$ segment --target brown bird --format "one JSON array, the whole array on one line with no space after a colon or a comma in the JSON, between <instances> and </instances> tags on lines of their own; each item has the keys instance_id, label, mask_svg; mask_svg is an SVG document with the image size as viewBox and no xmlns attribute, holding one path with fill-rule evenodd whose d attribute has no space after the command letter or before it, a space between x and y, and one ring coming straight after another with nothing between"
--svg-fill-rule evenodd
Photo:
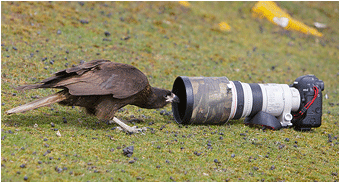
<instances>
[{"instance_id":1,"label":"brown bird","mask_svg":"<svg viewBox=\"0 0 340 183\"><path fill-rule=\"evenodd\" d=\"M136 133L142 130L127 125L114 116L117 110L127 105L134 105L143 108L152 109L161 108L171 102L179 102L178 97L169 90L151 87L146 76L139 70L135 67L130 65L119 63L114 63L107 60L95 60L86 62L81 65L56 72L53 76L46 79L36 84L21 86L15 89L22 90L44 88L57 88L64 89L54 94L6 111L7 114L23 112L56 103L68 106L77 106L84 107L87 113L94 115L101 119L109 120L117 123L125 130L131 133Z\"/></svg>"}]
</instances>

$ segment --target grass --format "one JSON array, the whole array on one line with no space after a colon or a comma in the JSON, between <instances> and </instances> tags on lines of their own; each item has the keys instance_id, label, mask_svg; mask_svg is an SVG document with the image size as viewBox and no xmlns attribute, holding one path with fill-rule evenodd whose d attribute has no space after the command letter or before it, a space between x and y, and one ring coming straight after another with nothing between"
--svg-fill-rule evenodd
<instances>
[{"instance_id":1,"label":"grass","mask_svg":"<svg viewBox=\"0 0 340 183\"><path fill-rule=\"evenodd\" d=\"M29 181L224 181L324 181L339 181L339 38L339 2L278 2L278 5L297 19L310 26L315 22L327 23L328 28L321 30L325 37L319 38L303 34L295 31L289 32L262 19L252 18L250 9L256 2L190 2L191 6L187 8L175 2L71 2L1 2L1 116L1 181L24 181L24 176ZM153 86L171 89L173 82L177 76L226 76L230 79L250 83L282 83L291 84L297 77L307 74L314 74L326 83L323 93L330 98L323 100L322 126L306 133L288 129L273 131L244 125L242 120L231 121L227 124L219 126L183 126L176 124L171 115L161 115L161 110L147 110L128 106L116 116L127 120L137 118L145 120L137 125L153 127L144 135L127 135L112 129L115 125L108 125L91 116L87 116L80 108L63 107L58 105L42 108L22 114L5 115L4 111L33 100L34 96L41 97L46 96L57 91L52 89L17 92L14 88L19 85L37 82L59 70L93 59L105 59L134 65L144 72ZM129 158L123 155L122 148L134 145L134 154ZM230 32L219 31L219 22L226 22L232 27ZM55 128L59 130L62 136L57 138ZM162 110L171 111L171 105ZM105 36L104 31L110 32L111 36ZM194 154L195 150L202 155L198 156ZM133 158L138 159L133 163L129 163ZM55 127L51 127L50 122L55 123ZM207 143L211 144L212 149L208 148ZM49 149L51 153L43 155ZM58 174L58 167L63 170ZM67 123L62 122L65 116Z\"/></svg>"}]
</instances>

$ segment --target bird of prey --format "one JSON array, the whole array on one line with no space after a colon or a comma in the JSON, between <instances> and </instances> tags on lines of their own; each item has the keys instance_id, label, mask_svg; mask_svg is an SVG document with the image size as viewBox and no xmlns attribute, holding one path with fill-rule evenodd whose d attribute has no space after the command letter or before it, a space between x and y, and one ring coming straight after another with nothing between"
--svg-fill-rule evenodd
<instances>
[{"instance_id":1,"label":"bird of prey","mask_svg":"<svg viewBox=\"0 0 340 183\"><path fill-rule=\"evenodd\" d=\"M68 106L77 106L84 107L87 113L94 115L101 119L110 120L110 123L114 122L121 126L126 131L133 133L141 132L141 128L130 127L115 117L115 112L126 105L134 105L143 108L152 109L161 108L171 102L179 102L178 97L168 90L154 87L151 87L146 76L139 70L135 67L127 64L110 62L109 60L93 60L77 66L58 71L53 76L43 80L38 83L30 85L20 86L15 89L22 90L44 88L58 88L62 90L54 94L14 108L5 112L8 114L23 112L56 103Z\"/></svg>"}]
</instances>

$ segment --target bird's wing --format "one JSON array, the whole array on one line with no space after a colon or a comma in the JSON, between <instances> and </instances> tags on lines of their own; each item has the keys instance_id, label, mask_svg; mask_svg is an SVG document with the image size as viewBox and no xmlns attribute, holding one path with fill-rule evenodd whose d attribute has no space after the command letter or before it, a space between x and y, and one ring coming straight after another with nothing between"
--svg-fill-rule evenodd
<instances>
[{"instance_id":1,"label":"bird's wing","mask_svg":"<svg viewBox=\"0 0 340 183\"><path fill-rule=\"evenodd\" d=\"M91 60L93 61L86 62L80 65L73 67L61 70L55 73L55 75L51 77L45 79L40 82L43 83L47 83L52 82L57 80L55 79L59 79L72 76L75 75L81 75L85 72L90 70L100 65L107 63L112 63L108 60Z\"/></svg>"},{"instance_id":2,"label":"bird's wing","mask_svg":"<svg viewBox=\"0 0 340 183\"><path fill-rule=\"evenodd\" d=\"M95 60L83 64L79 66L67 69L62 70L54 74L56 75L46 79L42 81L46 87L61 88L68 88L71 95L103 95L112 94L116 98L126 98L135 94L142 90L149 84L146 76L139 70L133 66L125 64L119 63L115 63L105 60Z\"/></svg>"}]
</instances>

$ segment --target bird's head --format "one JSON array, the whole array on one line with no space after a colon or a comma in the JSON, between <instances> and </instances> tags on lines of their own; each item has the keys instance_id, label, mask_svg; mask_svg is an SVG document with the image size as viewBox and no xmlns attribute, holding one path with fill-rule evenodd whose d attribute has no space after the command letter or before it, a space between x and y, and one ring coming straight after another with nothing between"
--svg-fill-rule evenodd
<instances>
[{"instance_id":1,"label":"bird's head","mask_svg":"<svg viewBox=\"0 0 340 183\"><path fill-rule=\"evenodd\" d=\"M179 103L180 101L178 97L173 93L169 91L164 97L166 100L166 102L170 102L170 103L174 102Z\"/></svg>"},{"instance_id":2,"label":"bird's head","mask_svg":"<svg viewBox=\"0 0 340 183\"><path fill-rule=\"evenodd\" d=\"M168 103L177 102L179 103L179 99L175 94L168 90L159 88L152 87L152 89L153 97L150 97L147 103L148 103L148 108L161 108L168 104Z\"/></svg>"}]
</instances>

